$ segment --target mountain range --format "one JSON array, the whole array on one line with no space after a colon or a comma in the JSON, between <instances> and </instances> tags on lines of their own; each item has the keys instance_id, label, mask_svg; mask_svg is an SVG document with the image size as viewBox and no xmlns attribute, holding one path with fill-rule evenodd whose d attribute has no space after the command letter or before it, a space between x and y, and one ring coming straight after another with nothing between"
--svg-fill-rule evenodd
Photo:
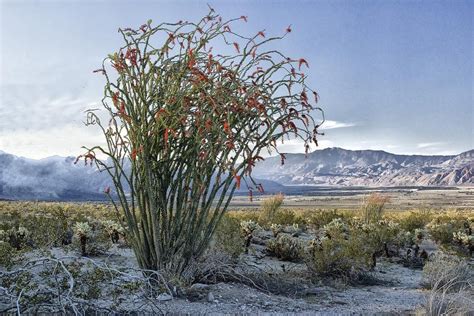
<instances>
[{"instance_id":1,"label":"mountain range","mask_svg":"<svg viewBox=\"0 0 474 316\"><path fill-rule=\"evenodd\" d=\"M270 157L260 163L254 170L254 176L274 181L284 185L322 185L345 186L451 186L474 185L474 149L457 155L402 155L389 153L384 151L364 150L355 151L338 148L328 148L315 151L307 155L301 154L285 154L284 166L281 162L281 157Z\"/></svg>"},{"instance_id":2,"label":"mountain range","mask_svg":"<svg viewBox=\"0 0 474 316\"><path fill-rule=\"evenodd\" d=\"M307 155L301 154L286 154L285 164L281 166L281 157L270 157L256 165L253 174L268 192L285 191L285 186L292 186L291 192L295 192L294 186L300 185L325 186L457 186L474 184L474 150L455 155L446 156L400 155L382 151L364 150L354 151L337 148L329 148L315 151ZM105 196L103 192L104 188L112 185L108 175L82 163L74 164L75 157L63 157L55 156L37 160L14 156L0 151L0 199L41 200L103 200ZM247 190L242 188L241 193Z\"/></svg>"}]
</instances>

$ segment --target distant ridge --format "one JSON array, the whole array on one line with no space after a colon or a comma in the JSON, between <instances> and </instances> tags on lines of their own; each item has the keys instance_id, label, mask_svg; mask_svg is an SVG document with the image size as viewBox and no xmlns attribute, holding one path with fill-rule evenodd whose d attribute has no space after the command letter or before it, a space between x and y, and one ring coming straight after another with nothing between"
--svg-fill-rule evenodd
<instances>
[{"instance_id":1,"label":"distant ridge","mask_svg":"<svg viewBox=\"0 0 474 316\"><path fill-rule=\"evenodd\" d=\"M347 150L340 148L329 148L311 152L306 159L304 154L287 154L285 164L281 166L280 157L271 157L262 162L255 168L254 173L257 177L273 180L285 185L318 185L359 186L447 186L474 185L474 149L457 155L404 155L394 154L379 150Z\"/></svg>"}]
</instances>

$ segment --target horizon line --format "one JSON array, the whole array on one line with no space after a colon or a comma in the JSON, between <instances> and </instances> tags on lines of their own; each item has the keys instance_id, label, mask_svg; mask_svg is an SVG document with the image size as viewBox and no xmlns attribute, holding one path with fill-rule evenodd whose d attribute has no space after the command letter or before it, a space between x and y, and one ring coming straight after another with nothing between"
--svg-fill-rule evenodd
<instances>
[{"instance_id":1,"label":"horizon line","mask_svg":"<svg viewBox=\"0 0 474 316\"><path fill-rule=\"evenodd\" d=\"M318 151L336 149L353 152L362 151L383 152L389 154L401 156L424 156L428 157L432 156L445 157L454 157L474 150L474 148L468 150L462 151L456 154L428 154L406 153L398 153L392 152L382 149L348 149L336 146L331 146L333 147L317 148L306 155L310 155ZM48 156L41 158L37 158L27 157L22 155L18 155L7 152L0 149L0 154L5 154L14 156L20 158L38 161L57 157L60 158L78 158L74 155L63 156L59 155L54 155ZM300 153L294 152L296 153L288 152L282 152L282 154L289 155L305 155L304 151ZM273 155L265 157L265 159L274 157L278 157L278 153L277 155Z\"/></svg>"}]
</instances>

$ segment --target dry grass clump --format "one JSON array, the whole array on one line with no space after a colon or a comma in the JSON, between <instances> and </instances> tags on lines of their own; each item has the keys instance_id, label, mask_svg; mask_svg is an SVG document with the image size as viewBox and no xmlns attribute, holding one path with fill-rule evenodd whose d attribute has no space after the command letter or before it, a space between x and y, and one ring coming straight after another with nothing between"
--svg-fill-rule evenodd
<instances>
[{"instance_id":1,"label":"dry grass clump","mask_svg":"<svg viewBox=\"0 0 474 316\"><path fill-rule=\"evenodd\" d=\"M423 284L430 289L426 297L426 302L421 314L428 315L463 315L474 312L474 274L467 261L458 257L439 252L433 255L423 269Z\"/></svg>"}]
</instances>

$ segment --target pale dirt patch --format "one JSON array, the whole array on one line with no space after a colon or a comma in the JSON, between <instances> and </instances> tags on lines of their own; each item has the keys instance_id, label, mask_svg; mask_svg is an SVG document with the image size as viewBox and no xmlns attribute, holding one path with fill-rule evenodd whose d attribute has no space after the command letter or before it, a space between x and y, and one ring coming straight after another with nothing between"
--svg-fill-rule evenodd
<instances>
[{"instance_id":1,"label":"pale dirt patch","mask_svg":"<svg viewBox=\"0 0 474 316\"><path fill-rule=\"evenodd\" d=\"M163 310L170 312L200 314L230 314L241 313L260 314L273 313L324 314L354 314L407 313L422 305L424 301L424 294L420 288L421 270L414 270L389 262L381 262L379 267L374 271L374 276L386 281L386 285L355 287L348 287L344 289L337 289L333 287L324 286L308 288L304 297L294 298L281 295L275 295L263 293L253 288L241 284L229 283L220 283L209 287L215 298L214 302L191 302L181 299L177 299L163 303Z\"/></svg>"}]
</instances>

